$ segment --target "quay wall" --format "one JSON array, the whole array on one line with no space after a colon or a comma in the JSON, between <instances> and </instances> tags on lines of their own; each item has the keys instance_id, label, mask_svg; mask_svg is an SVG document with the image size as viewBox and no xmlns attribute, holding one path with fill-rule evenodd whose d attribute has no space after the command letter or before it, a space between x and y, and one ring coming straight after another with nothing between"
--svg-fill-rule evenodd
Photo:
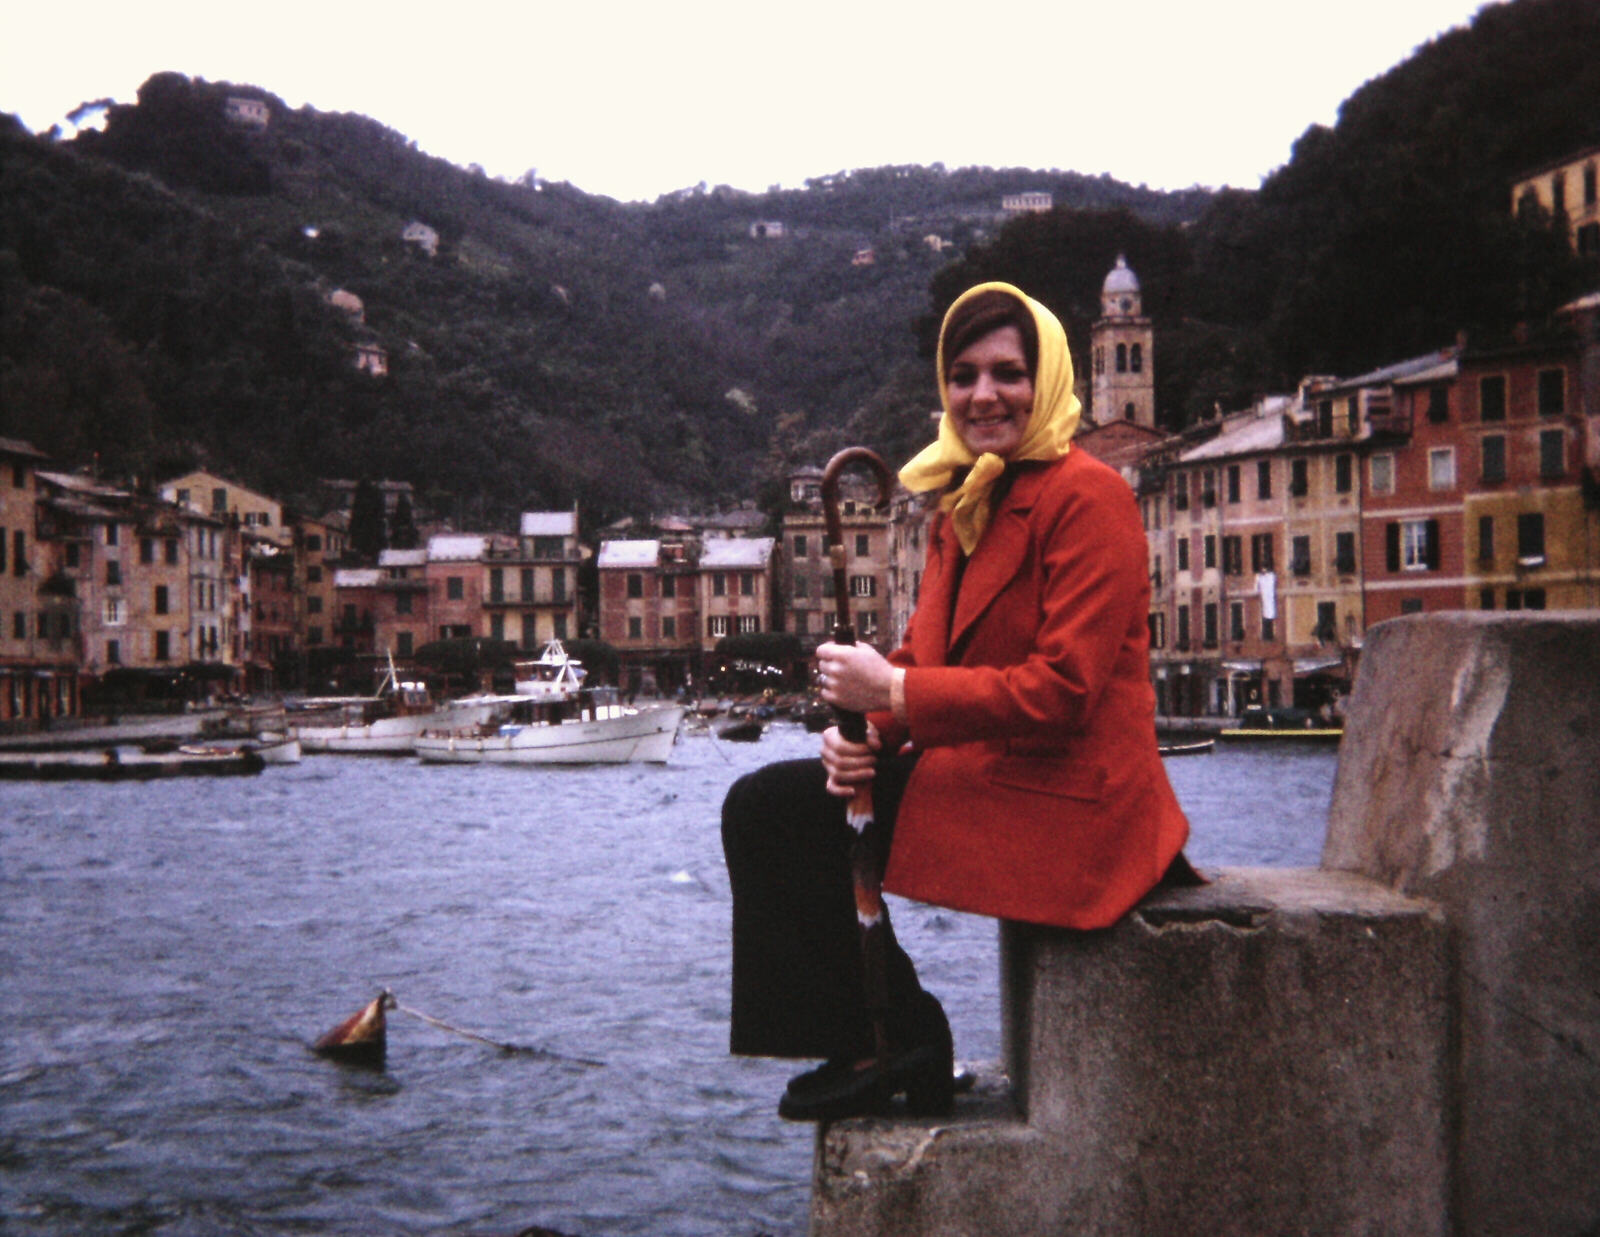
<instances>
[{"instance_id":1,"label":"quay wall","mask_svg":"<svg viewBox=\"0 0 1600 1237\"><path fill-rule=\"evenodd\" d=\"M1001 963L1006 1078L985 1079L949 1119L873 1118L837 1122L818 1130L811 1226L814 1237L1005 1237L1041 1234L1435 1234L1462 1237L1531 1233L1585 1237L1600 1227L1600 958L1600 612L1559 615L1424 614L1383 623L1369 631L1348 714L1322 860L1318 869L1223 869L1203 888L1160 890L1112 929L1088 934L1004 924Z\"/></svg>"}]
</instances>

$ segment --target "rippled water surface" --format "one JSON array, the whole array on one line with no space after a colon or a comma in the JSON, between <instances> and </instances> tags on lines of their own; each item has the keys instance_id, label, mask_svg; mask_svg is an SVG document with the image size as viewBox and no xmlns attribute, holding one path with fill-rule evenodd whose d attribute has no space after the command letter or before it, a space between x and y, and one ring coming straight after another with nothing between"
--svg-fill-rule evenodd
<instances>
[{"instance_id":1,"label":"rippled water surface","mask_svg":"<svg viewBox=\"0 0 1600 1237\"><path fill-rule=\"evenodd\" d=\"M815 737L781 723L753 746L684 738L667 766L560 770L424 767L413 762L324 756L248 778L125 784L0 784L0 1231L19 1234L511 1233L536 1224L587 1237L605 1234L796 1235L805 1232L812 1130L777 1120L774 1102L793 1065L726 1055L728 894L716 824L721 796L739 771L815 750ZM1336 763L1332 750L1219 749L1214 755L1169 760L1169 771L1194 825L1191 856L1201 864L1315 864ZM946 1001L963 1058L999 1056L995 927L991 921L897 901L897 928L929 988ZM547 1051L513 1055L391 1014L388 1071L374 1074L320 1061L306 1045L387 985L404 1005L492 1038Z\"/></svg>"}]
</instances>

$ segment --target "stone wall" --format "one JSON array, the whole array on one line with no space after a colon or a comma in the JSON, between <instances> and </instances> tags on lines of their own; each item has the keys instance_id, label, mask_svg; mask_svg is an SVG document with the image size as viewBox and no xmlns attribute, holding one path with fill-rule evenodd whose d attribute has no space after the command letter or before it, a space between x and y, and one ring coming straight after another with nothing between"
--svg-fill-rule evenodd
<instances>
[{"instance_id":1,"label":"stone wall","mask_svg":"<svg viewBox=\"0 0 1600 1237\"><path fill-rule=\"evenodd\" d=\"M1595 1234L1600 1228L1600 893L1600 616L1450 614L1399 619L1370 631L1349 713L1322 866L1311 870L1222 870L1206 888L1159 891L1110 931L1075 934L1007 924L1003 932L1003 1013L1010 1083L990 1082L945 1121L854 1119L818 1130L812 1234L939 1235L1129 1234Z\"/></svg>"}]
</instances>

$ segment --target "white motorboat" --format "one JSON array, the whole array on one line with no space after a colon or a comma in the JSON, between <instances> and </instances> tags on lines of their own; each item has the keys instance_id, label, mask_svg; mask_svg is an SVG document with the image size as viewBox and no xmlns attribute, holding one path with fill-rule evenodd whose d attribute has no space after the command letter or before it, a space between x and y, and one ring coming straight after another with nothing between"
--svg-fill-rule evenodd
<instances>
[{"instance_id":1,"label":"white motorboat","mask_svg":"<svg viewBox=\"0 0 1600 1237\"><path fill-rule=\"evenodd\" d=\"M426 763L510 764L664 763L669 757L685 709L679 704L635 708L622 705L615 688L592 688L552 697L525 695L501 698L494 720L468 728L424 730L415 740L415 753Z\"/></svg>"},{"instance_id":2,"label":"white motorboat","mask_svg":"<svg viewBox=\"0 0 1600 1237\"><path fill-rule=\"evenodd\" d=\"M452 729L480 725L492 716L497 698L481 696L435 704L423 683L398 679L392 660L383 684L372 697L336 698L302 702L291 716L288 736L297 739L304 752L352 754L411 755L417 736L425 729Z\"/></svg>"}]
</instances>

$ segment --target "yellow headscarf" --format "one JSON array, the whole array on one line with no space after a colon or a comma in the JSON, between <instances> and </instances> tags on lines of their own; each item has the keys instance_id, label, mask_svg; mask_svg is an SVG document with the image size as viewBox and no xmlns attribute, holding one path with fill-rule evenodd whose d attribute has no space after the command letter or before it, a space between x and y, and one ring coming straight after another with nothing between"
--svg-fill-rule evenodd
<instances>
[{"instance_id":1,"label":"yellow headscarf","mask_svg":"<svg viewBox=\"0 0 1600 1237\"><path fill-rule=\"evenodd\" d=\"M997 291L1013 296L1027 307L1036 325L1038 348L1033 407L1022 441L1010 460L1053 460L1066 455L1082 414L1080 402L1074 393L1074 374L1064 328L1052 312L1010 284L990 281L967 290L951 306L942 324L936 363L943 412L936 441L901 468L899 479L915 493L948 486L958 468L971 466L963 483L940 499L940 508L949 514L964 553L972 554L991 516L990 492L1003 471L1007 460L989 451L975 457L962 441L953 423L945 374L946 334L955 309L979 294Z\"/></svg>"}]
</instances>

